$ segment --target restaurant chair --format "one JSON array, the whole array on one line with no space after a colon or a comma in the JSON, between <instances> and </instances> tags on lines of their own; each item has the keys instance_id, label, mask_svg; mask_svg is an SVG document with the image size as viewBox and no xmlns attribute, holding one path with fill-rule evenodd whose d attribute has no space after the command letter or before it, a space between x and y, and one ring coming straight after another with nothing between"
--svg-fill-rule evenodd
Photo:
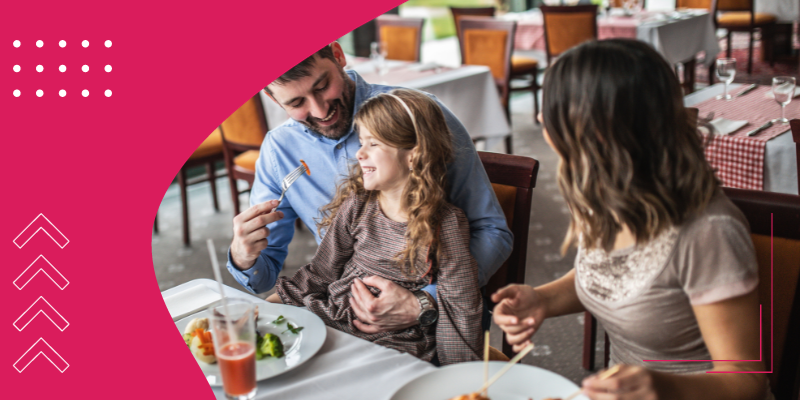
<instances>
[{"instance_id":1,"label":"restaurant chair","mask_svg":"<svg viewBox=\"0 0 800 400\"><path fill-rule=\"evenodd\" d=\"M532 198L532 190L535 186L540 162L534 159L527 157L486 152L478 152L479 156L503 211L509 228L513 234L514 238L513 249L509 257L505 262L495 273L483 289L484 299L492 310L494 306L488 297L501 288L513 283L524 284L527 254L527 248ZM507 342L504 332L502 352L509 357L514 357L513 348Z\"/></svg>"},{"instance_id":2,"label":"restaurant chair","mask_svg":"<svg viewBox=\"0 0 800 400\"><path fill-rule=\"evenodd\" d=\"M766 374L776 399L798 400L800 396L800 340L800 286L800 196L780 193L730 188L724 187L723 192L741 210L748 222L759 268L758 297L762 308L761 335L763 339L761 353L765 369L773 373ZM596 320L587 313L586 323L596 324ZM608 354L608 339L606 335L606 354ZM604 364L608 365L608 355Z\"/></svg>"},{"instance_id":3,"label":"restaurant chair","mask_svg":"<svg viewBox=\"0 0 800 400\"><path fill-rule=\"evenodd\" d=\"M234 216L240 214L240 202L237 181L241 179L247 181L251 189L255 178L255 165L259 155L259 150L267 132L267 123L260 95L257 93L219 125L219 129L221 133L226 167L229 172L229 180L234 212Z\"/></svg>"},{"instance_id":4,"label":"restaurant chair","mask_svg":"<svg viewBox=\"0 0 800 400\"><path fill-rule=\"evenodd\" d=\"M712 7L712 14L714 17L717 28L723 28L727 30L727 34L726 38L727 44L726 56L730 59L732 52L732 41L731 36L732 32L749 32L748 74L752 74L753 56L753 46L754 42L753 33L755 29L760 29L761 33L761 40L768 45L772 46L774 39L774 35L777 19L775 15L766 13L758 13L754 11L754 0L713 0ZM774 67L774 51L770 50L769 55L771 67Z\"/></svg>"},{"instance_id":5,"label":"restaurant chair","mask_svg":"<svg viewBox=\"0 0 800 400\"><path fill-rule=\"evenodd\" d=\"M675 6L676 10L683 9L705 9L711 11L712 4L712 0L676 0Z\"/></svg>"},{"instance_id":6,"label":"restaurant chair","mask_svg":"<svg viewBox=\"0 0 800 400\"><path fill-rule=\"evenodd\" d=\"M214 210L219 211L216 186L216 179L225 175L225 173L217 173L214 163L224 160L222 142L220 131L216 129L208 136L192 154L179 171L177 176L182 206L182 239L185 246L190 246L190 226L189 219L187 187L193 185L204 182L209 182L212 196ZM191 178L186 177L189 169L199 166L205 166L206 170L206 174ZM154 232L159 233L157 214L154 223Z\"/></svg>"},{"instance_id":7,"label":"restaurant chair","mask_svg":"<svg viewBox=\"0 0 800 400\"><path fill-rule=\"evenodd\" d=\"M589 40L596 40L598 36L597 23L597 5L565 6L547 6L543 5L539 7L542 13L547 59L548 65L552 65L552 59L575 46Z\"/></svg>"},{"instance_id":8,"label":"restaurant chair","mask_svg":"<svg viewBox=\"0 0 800 400\"><path fill-rule=\"evenodd\" d=\"M535 58L513 55L513 41L512 43L511 66L511 76L510 91L531 91L533 95L534 105L534 123L538 125L539 122L537 118L539 105L537 93L540 88L538 81L539 63ZM459 46L462 57L462 64L466 64L464 60L464 53L463 38L461 34L461 29L460 22L463 17L476 17L493 18L495 14L495 7L464 8L450 7L456 27L456 35L459 41ZM507 153L511 153L510 135L507 144ZM508 110L506 110L509 123L511 122ZM515 84L519 81L519 85Z\"/></svg>"},{"instance_id":9,"label":"restaurant chair","mask_svg":"<svg viewBox=\"0 0 800 400\"><path fill-rule=\"evenodd\" d=\"M798 190L800 190L800 120L796 119L791 119L790 124L793 140L795 144L796 150L796 162L797 170L798 186Z\"/></svg>"},{"instance_id":10,"label":"restaurant chair","mask_svg":"<svg viewBox=\"0 0 800 400\"><path fill-rule=\"evenodd\" d=\"M385 48L387 59L415 62L420 62L421 52L421 40L424 18L411 18L401 17L394 15L380 15L376 20L377 41Z\"/></svg>"}]
</instances>

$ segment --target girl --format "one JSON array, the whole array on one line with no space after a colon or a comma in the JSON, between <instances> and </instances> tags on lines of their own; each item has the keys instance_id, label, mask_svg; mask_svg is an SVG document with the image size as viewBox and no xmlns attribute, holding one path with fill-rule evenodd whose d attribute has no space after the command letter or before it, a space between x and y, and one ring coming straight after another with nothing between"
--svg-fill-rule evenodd
<instances>
[{"instance_id":1,"label":"girl","mask_svg":"<svg viewBox=\"0 0 800 400\"><path fill-rule=\"evenodd\" d=\"M326 233L313 260L290 278L280 277L276 283L277 297L273 295L269 300L307 307L331 327L429 361L437 356L442 365L480 359L483 344L481 332L482 301L478 289L477 265L469 250L469 228L467 219L461 210L446 202L446 166L453 156L452 139L440 108L431 98L420 92L399 89L370 98L355 115L354 122L362 147L356 154L357 162L350 175L339 187L333 201L321 210L323 217L317 228ZM438 322L425 321L408 329L375 334L364 333L354 327L355 314L349 302L354 281L372 275L380 276L414 292L437 280ZM374 295L378 295L378 289L370 288Z\"/></svg>"},{"instance_id":2,"label":"girl","mask_svg":"<svg viewBox=\"0 0 800 400\"><path fill-rule=\"evenodd\" d=\"M588 378L583 384L584 393L593 400L612 399L744 399L759 400L771 397L763 374L749 372L765 370L759 359L758 279L756 259L746 219L724 194L704 157L700 139L683 106L680 86L669 65L647 43L631 40L608 40L583 44L562 55L549 70L544 84L542 116L545 139L559 156L558 183L573 216L562 250L575 243L579 249L574 269L556 281L535 288L517 285L507 287L492 295L497 306L493 318L507 334L508 341L518 348L528 342L545 318L588 310L602 323L610 338L612 364L621 364L621 369L609 379ZM707 371L740 373L702 373Z\"/></svg>"}]
</instances>

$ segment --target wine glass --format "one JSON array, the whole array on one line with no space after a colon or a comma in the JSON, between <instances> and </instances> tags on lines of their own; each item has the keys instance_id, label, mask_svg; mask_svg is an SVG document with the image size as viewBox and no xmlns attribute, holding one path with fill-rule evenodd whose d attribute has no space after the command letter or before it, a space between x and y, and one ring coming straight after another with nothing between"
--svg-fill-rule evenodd
<instances>
[{"instance_id":1,"label":"wine glass","mask_svg":"<svg viewBox=\"0 0 800 400\"><path fill-rule=\"evenodd\" d=\"M736 60L732 58L721 58L716 60L716 75L720 81L724 82L724 94L717 96L717 99L731 100L732 96L728 94L728 86L734 79L736 71Z\"/></svg>"},{"instance_id":2,"label":"wine glass","mask_svg":"<svg viewBox=\"0 0 800 400\"><path fill-rule=\"evenodd\" d=\"M781 107L781 118L773 120L773 122L779 122L785 125L789 123L789 120L785 116L785 106L789 104L794 96L794 93L796 85L796 79L793 77L782 76L778 77L774 77L772 81L772 91L775 101L779 103Z\"/></svg>"}]
</instances>

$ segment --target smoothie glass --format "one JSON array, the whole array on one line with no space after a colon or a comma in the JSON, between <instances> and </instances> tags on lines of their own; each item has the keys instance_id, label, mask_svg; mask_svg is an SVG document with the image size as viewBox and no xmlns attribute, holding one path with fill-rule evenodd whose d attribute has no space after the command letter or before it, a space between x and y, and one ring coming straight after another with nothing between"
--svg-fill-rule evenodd
<instances>
[{"instance_id":1,"label":"smoothie glass","mask_svg":"<svg viewBox=\"0 0 800 400\"><path fill-rule=\"evenodd\" d=\"M228 400L250 400L254 398L256 393L256 378L255 355L256 336L254 311L255 305L248 300L235 298L227 298L227 312L222 303L216 303L208 309L216 356L222 378L224 391ZM228 327L226 320L231 320L231 327Z\"/></svg>"}]
</instances>

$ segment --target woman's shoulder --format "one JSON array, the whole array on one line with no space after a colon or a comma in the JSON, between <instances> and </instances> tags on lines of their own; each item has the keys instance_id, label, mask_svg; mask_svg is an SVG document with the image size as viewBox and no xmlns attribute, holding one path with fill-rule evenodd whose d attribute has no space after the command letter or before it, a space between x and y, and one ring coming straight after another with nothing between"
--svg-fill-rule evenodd
<instances>
[{"instance_id":1,"label":"woman's shoulder","mask_svg":"<svg viewBox=\"0 0 800 400\"><path fill-rule=\"evenodd\" d=\"M705 236L715 231L722 231L737 232L741 234L749 234L750 229L747 221L743 214L736 205L731 202L721 189L714 196L706 207L696 215L686 221L681 228L681 234L684 238L699 239L710 239Z\"/></svg>"}]
</instances>

